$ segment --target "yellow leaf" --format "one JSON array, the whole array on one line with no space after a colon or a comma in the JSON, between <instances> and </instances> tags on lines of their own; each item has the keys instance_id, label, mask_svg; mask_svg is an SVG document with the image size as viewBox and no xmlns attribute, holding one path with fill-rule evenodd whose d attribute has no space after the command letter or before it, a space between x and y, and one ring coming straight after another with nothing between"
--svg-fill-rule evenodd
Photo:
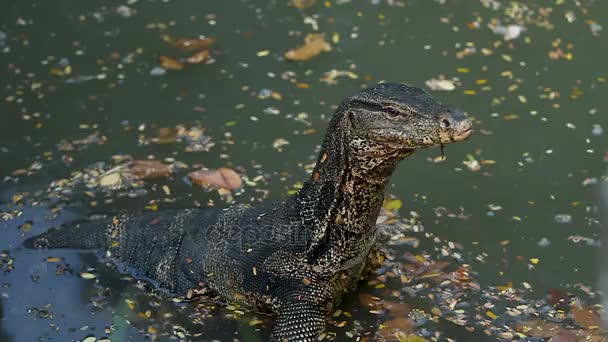
<instances>
[{"instance_id":1,"label":"yellow leaf","mask_svg":"<svg viewBox=\"0 0 608 342\"><path fill-rule=\"evenodd\" d=\"M386 210L391 211L400 209L402 206L402 201L398 199L392 199L394 200L389 200L385 202L384 207Z\"/></svg>"}]
</instances>

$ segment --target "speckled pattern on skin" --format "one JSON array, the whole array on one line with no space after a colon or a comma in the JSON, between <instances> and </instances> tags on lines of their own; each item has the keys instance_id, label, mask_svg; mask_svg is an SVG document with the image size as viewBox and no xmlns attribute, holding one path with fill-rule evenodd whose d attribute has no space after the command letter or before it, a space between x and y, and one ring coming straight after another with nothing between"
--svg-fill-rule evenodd
<instances>
[{"instance_id":1,"label":"speckled pattern on skin","mask_svg":"<svg viewBox=\"0 0 608 342\"><path fill-rule=\"evenodd\" d=\"M377 217L383 202L383 191L398 163L419 148L451 143L467 139L471 132L471 123L463 114L441 104L421 89L395 83L383 83L346 98L336 111L329 125L316 166L310 178L299 192L283 201L256 208L235 207L222 210L216 208L155 212L138 215L124 215L107 220L91 221L51 231L27 241L25 246L57 248L104 248L109 256L138 270L175 294L182 295L201 283L229 302L238 302L277 313L277 318L272 335L272 340L315 341L325 326L326 315L331 312L344 293L353 289L362 276L370 253L375 245Z\"/></svg>"}]
</instances>

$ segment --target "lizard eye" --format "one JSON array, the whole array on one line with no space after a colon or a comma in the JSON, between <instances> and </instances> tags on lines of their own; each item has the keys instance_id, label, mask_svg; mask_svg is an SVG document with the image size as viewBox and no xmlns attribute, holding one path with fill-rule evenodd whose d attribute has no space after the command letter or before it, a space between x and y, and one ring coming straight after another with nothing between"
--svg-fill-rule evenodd
<instances>
[{"instance_id":1,"label":"lizard eye","mask_svg":"<svg viewBox=\"0 0 608 342\"><path fill-rule=\"evenodd\" d=\"M402 113L400 111L395 108L391 107L386 107L385 110L388 114L389 116L394 117L398 116Z\"/></svg>"},{"instance_id":2,"label":"lizard eye","mask_svg":"<svg viewBox=\"0 0 608 342\"><path fill-rule=\"evenodd\" d=\"M440 123L441 128L448 128L450 127L450 123L449 120L445 119L442 119Z\"/></svg>"}]
</instances>

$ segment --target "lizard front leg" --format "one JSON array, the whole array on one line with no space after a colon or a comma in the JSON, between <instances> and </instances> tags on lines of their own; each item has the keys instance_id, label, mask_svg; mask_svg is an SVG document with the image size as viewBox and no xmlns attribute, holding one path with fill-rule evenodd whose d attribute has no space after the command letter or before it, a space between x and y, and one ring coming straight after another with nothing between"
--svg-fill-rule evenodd
<instances>
[{"instance_id":1,"label":"lizard front leg","mask_svg":"<svg viewBox=\"0 0 608 342\"><path fill-rule=\"evenodd\" d=\"M310 342L317 341L318 335L324 331L326 325L327 313L320 304L304 300L293 299L282 303L277 313L278 315L272 332L271 341L276 342L282 341L295 342Z\"/></svg>"}]
</instances>

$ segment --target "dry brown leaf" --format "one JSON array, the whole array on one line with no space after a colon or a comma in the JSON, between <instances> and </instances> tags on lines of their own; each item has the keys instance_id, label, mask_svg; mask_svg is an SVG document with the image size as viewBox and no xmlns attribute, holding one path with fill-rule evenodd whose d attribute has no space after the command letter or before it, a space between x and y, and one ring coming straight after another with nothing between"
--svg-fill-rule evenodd
<instances>
[{"instance_id":1,"label":"dry brown leaf","mask_svg":"<svg viewBox=\"0 0 608 342\"><path fill-rule=\"evenodd\" d=\"M516 327L516 330L530 337L545 338L549 338L554 336L558 333L562 331L562 327L557 323L550 322L544 321L540 319L535 318L528 321L522 323Z\"/></svg>"},{"instance_id":2,"label":"dry brown leaf","mask_svg":"<svg viewBox=\"0 0 608 342\"><path fill-rule=\"evenodd\" d=\"M563 331L560 331L550 338L549 342L576 342L581 338L574 333L566 330L561 330Z\"/></svg>"},{"instance_id":3,"label":"dry brown leaf","mask_svg":"<svg viewBox=\"0 0 608 342\"><path fill-rule=\"evenodd\" d=\"M362 306L370 309L374 309L378 307L380 303L379 302L379 298L372 295L368 293L360 293L358 297L359 297L359 301Z\"/></svg>"},{"instance_id":4,"label":"dry brown leaf","mask_svg":"<svg viewBox=\"0 0 608 342\"><path fill-rule=\"evenodd\" d=\"M235 190L241 187L242 183L240 175L230 168L221 168L216 170L201 170L190 173L189 177L194 183L207 188L215 188L220 189Z\"/></svg>"},{"instance_id":5,"label":"dry brown leaf","mask_svg":"<svg viewBox=\"0 0 608 342\"><path fill-rule=\"evenodd\" d=\"M602 326L602 320L595 310L588 306L576 304L572 306L570 311L572 315L575 322L582 327L588 329L596 329Z\"/></svg>"},{"instance_id":6,"label":"dry brown leaf","mask_svg":"<svg viewBox=\"0 0 608 342\"><path fill-rule=\"evenodd\" d=\"M318 0L292 0L293 5L297 8L300 9L302 9L310 7L314 5L317 1Z\"/></svg>"},{"instance_id":7,"label":"dry brown leaf","mask_svg":"<svg viewBox=\"0 0 608 342\"><path fill-rule=\"evenodd\" d=\"M169 35L162 35L162 40L168 44L176 48L186 51L193 51L205 49L209 48L216 40L210 37L202 38L179 38L173 37Z\"/></svg>"},{"instance_id":8,"label":"dry brown leaf","mask_svg":"<svg viewBox=\"0 0 608 342\"><path fill-rule=\"evenodd\" d=\"M415 326L414 322L410 319L406 317L399 317L386 321L382 323L383 327L377 332L386 339L393 340L395 337L396 333L402 333L409 334L415 332Z\"/></svg>"},{"instance_id":9,"label":"dry brown leaf","mask_svg":"<svg viewBox=\"0 0 608 342\"><path fill-rule=\"evenodd\" d=\"M173 58L165 56L161 56L159 57L160 65L164 68L170 70L182 70L184 67L183 63Z\"/></svg>"},{"instance_id":10,"label":"dry brown leaf","mask_svg":"<svg viewBox=\"0 0 608 342\"><path fill-rule=\"evenodd\" d=\"M178 130L177 128L167 127L162 127L159 129L159 133L158 137L154 138L151 139L152 142L162 144L169 143L173 143L177 141Z\"/></svg>"},{"instance_id":11,"label":"dry brown leaf","mask_svg":"<svg viewBox=\"0 0 608 342\"><path fill-rule=\"evenodd\" d=\"M327 52L331 51L332 49L331 45L326 41L323 34L308 34L305 39L305 44L302 46L295 49L292 49L285 53L284 57L289 60L296 61L305 61L311 59L319 54L324 51Z\"/></svg>"},{"instance_id":12,"label":"dry brown leaf","mask_svg":"<svg viewBox=\"0 0 608 342\"><path fill-rule=\"evenodd\" d=\"M170 166L160 161L154 160L135 160L132 164L130 170L133 175L141 179L151 179L166 178L171 175L172 171Z\"/></svg>"},{"instance_id":13,"label":"dry brown leaf","mask_svg":"<svg viewBox=\"0 0 608 342\"><path fill-rule=\"evenodd\" d=\"M208 58L210 53L209 50L204 50L194 54L188 58L187 57L187 62L191 64L198 64L203 62Z\"/></svg>"},{"instance_id":14,"label":"dry brown leaf","mask_svg":"<svg viewBox=\"0 0 608 342\"><path fill-rule=\"evenodd\" d=\"M407 316L410 312L411 311L410 307L406 304L405 303L393 302L385 302L383 306L384 306L385 309L389 311L390 315L394 317L403 317Z\"/></svg>"}]
</instances>

